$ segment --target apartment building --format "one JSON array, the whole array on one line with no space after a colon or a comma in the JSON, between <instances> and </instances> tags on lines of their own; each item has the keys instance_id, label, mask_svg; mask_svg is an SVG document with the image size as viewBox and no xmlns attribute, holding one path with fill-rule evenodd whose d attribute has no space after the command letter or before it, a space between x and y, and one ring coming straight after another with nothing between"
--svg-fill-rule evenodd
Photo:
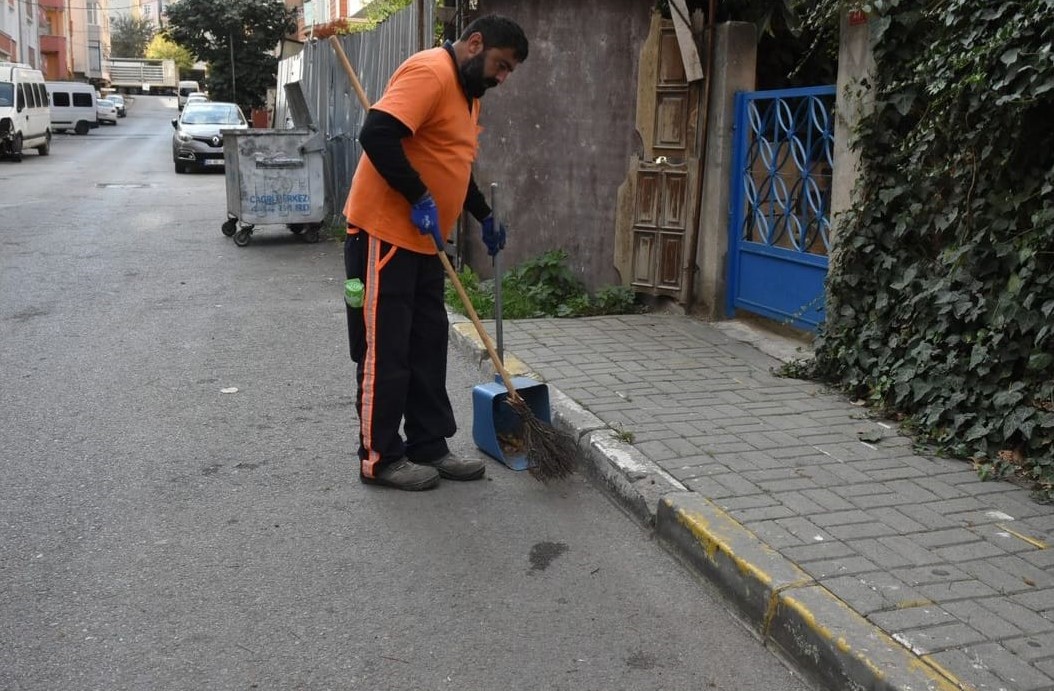
<instances>
[{"instance_id":1,"label":"apartment building","mask_svg":"<svg viewBox=\"0 0 1054 691\"><path fill-rule=\"evenodd\" d=\"M67 5L71 30L70 45L70 58L72 79L97 83L108 82L109 76L105 69L104 59L110 55L109 0L70 0Z\"/></svg>"},{"instance_id":2,"label":"apartment building","mask_svg":"<svg viewBox=\"0 0 1054 691\"><path fill-rule=\"evenodd\" d=\"M40 44L39 40L40 30L41 8L39 0L0 0L0 61L21 62L39 69L40 63Z\"/></svg>"}]
</instances>

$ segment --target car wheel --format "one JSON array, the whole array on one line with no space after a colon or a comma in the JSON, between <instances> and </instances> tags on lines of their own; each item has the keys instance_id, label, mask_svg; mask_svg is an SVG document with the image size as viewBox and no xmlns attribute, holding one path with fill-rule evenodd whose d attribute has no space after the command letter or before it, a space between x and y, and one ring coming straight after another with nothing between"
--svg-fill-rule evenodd
<instances>
[{"instance_id":1,"label":"car wheel","mask_svg":"<svg viewBox=\"0 0 1054 691\"><path fill-rule=\"evenodd\" d=\"M79 121L76 125L74 130L77 135L86 135L91 127L87 121Z\"/></svg>"},{"instance_id":2,"label":"car wheel","mask_svg":"<svg viewBox=\"0 0 1054 691\"><path fill-rule=\"evenodd\" d=\"M41 156L48 156L50 152L50 145L52 137L51 132L47 130L45 137L45 143L37 147L38 154Z\"/></svg>"},{"instance_id":3,"label":"car wheel","mask_svg":"<svg viewBox=\"0 0 1054 691\"><path fill-rule=\"evenodd\" d=\"M15 162L22 162L22 157L23 139L21 133L16 133L11 143L10 156Z\"/></svg>"}]
</instances>

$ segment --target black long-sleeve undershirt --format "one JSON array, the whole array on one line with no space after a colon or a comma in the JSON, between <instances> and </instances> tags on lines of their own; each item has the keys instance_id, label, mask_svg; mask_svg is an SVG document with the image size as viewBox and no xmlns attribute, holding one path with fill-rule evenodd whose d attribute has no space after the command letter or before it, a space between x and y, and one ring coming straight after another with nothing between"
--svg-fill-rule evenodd
<instances>
[{"instance_id":1,"label":"black long-sleeve undershirt","mask_svg":"<svg viewBox=\"0 0 1054 691\"><path fill-rule=\"evenodd\" d=\"M428 191L417 172L412 166L402 146L402 139L412 136L411 130L397 118L385 112L372 109L368 112L359 136L359 142L370 161L387 183L401 194L412 204ZM492 213L487 204L473 177L470 176L464 207L480 222Z\"/></svg>"}]
</instances>

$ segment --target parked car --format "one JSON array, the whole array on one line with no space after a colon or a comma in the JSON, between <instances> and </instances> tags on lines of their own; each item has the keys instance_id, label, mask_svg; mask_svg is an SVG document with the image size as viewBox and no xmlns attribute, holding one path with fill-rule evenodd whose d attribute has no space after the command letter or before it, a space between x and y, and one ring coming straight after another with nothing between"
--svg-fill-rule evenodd
<instances>
[{"instance_id":1,"label":"parked car","mask_svg":"<svg viewBox=\"0 0 1054 691\"><path fill-rule=\"evenodd\" d=\"M68 129L73 129L77 135L86 135L89 130L98 126L98 115L96 105L96 92L91 84L80 82L49 82L45 85L51 102L50 115L53 131L64 132Z\"/></svg>"},{"instance_id":2,"label":"parked car","mask_svg":"<svg viewBox=\"0 0 1054 691\"><path fill-rule=\"evenodd\" d=\"M110 94L106 98L114 103L117 111L117 115L120 119L126 116L126 106L124 97L119 94Z\"/></svg>"},{"instance_id":3,"label":"parked car","mask_svg":"<svg viewBox=\"0 0 1054 691\"><path fill-rule=\"evenodd\" d=\"M223 102L187 102L179 118L171 120L174 131L172 142L172 150L175 172L179 174L186 173L192 168L224 166L223 130L248 128L248 123L238 104Z\"/></svg>"},{"instance_id":4,"label":"parked car","mask_svg":"<svg viewBox=\"0 0 1054 691\"><path fill-rule=\"evenodd\" d=\"M118 118L116 106L110 99L99 99L96 101L97 119L100 124L110 123L116 126Z\"/></svg>"},{"instance_id":5,"label":"parked car","mask_svg":"<svg viewBox=\"0 0 1054 691\"><path fill-rule=\"evenodd\" d=\"M196 102L205 102L210 101L208 97L205 93L199 92L192 92L186 96L186 101L184 106L191 103Z\"/></svg>"}]
</instances>

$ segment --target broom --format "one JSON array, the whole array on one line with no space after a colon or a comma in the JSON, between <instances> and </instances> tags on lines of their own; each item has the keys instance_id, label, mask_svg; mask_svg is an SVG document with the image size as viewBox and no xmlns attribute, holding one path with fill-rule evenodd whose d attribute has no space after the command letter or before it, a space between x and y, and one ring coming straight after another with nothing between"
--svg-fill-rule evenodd
<instances>
[{"instance_id":1,"label":"broom","mask_svg":"<svg viewBox=\"0 0 1054 691\"><path fill-rule=\"evenodd\" d=\"M437 241L438 255L448 277L455 288L496 370L501 377L507 391L506 402L518 417L522 425L529 471L533 477L543 482L564 478L573 473L578 444L573 438L538 419L513 386L511 378L481 322L459 278L446 255L445 250ZM366 94L337 36L330 36L329 39L365 111L369 110L370 104Z\"/></svg>"}]
</instances>

